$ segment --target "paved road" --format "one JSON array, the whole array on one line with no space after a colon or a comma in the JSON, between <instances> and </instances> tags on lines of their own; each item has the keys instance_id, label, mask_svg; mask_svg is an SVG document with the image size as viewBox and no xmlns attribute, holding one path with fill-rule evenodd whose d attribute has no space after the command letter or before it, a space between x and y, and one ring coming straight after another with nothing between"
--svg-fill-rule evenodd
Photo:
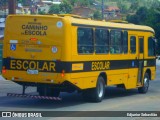
<instances>
[{"instance_id":1,"label":"paved road","mask_svg":"<svg viewBox=\"0 0 160 120\"><path fill-rule=\"evenodd\" d=\"M83 111L160 111L160 88L159 90L160 84L160 65L158 62L157 67L157 73L156 80L151 82L150 81L150 86L149 90L147 94L139 94L136 89L130 90L118 89L114 87L110 87L106 88L106 94L104 100L100 103L88 103L84 102L82 97L81 94L74 93L70 94L62 93L61 96L64 99L61 101L50 101L44 100L26 99L20 98L6 97L6 93L13 92L20 93L22 88L21 86L11 82L10 81L0 80L0 110L7 111L27 111L25 110L32 111ZM28 90L27 88L27 92L36 92L35 88L29 88ZM138 118L131 118L131 120L146 120L146 118L140 118L136 117ZM153 120L160 120L160 118L147 118L148 120L152 119ZM115 119L121 120L126 120L129 118L118 118ZM93 117L91 118L87 118L88 120L93 119L91 120L95 120L98 118ZM60 119L60 120L65 118L59 117L55 120ZM66 119L75 120L75 118L68 118ZM116 118L110 118L109 119L113 120ZM101 118L99 119L104 119L106 120L106 118ZM51 118L44 118L47 119L53 119ZM81 118L76 118L77 119L83 119Z\"/></svg>"}]
</instances>

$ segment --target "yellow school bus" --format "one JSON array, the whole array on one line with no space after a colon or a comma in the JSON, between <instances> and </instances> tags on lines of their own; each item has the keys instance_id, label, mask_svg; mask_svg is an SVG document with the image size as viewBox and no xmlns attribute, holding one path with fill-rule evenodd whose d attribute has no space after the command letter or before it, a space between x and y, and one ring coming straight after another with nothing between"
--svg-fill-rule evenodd
<instances>
[{"instance_id":1,"label":"yellow school bus","mask_svg":"<svg viewBox=\"0 0 160 120\"><path fill-rule=\"evenodd\" d=\"M2 71L3 77L19 84L23 86L36 86L40 96L59 96L60 92L72 92L77 91L82 92L83 97L87 100L96 102L100 102L104 97L106 86L114 86L121 87L128 89L138 88L139 93L145 93L148 91L149 81L155 79L156 70L155 51L154 30L147 26L143 26L122 22L110 21L110 22L87 19L74 15L9 15L7 18L5 31L3 55L3 67Z\"/></svg>"}]
</instances>

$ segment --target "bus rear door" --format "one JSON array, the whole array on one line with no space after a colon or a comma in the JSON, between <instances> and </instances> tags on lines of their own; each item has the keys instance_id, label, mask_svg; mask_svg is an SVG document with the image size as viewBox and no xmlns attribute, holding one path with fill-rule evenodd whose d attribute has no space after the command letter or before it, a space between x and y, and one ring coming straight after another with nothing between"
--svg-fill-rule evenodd
<instances>
[{"instance_id":1,"label":"bus rear door","mask_svg":"<svg viewBox=\"0 0 160 120\"><path fill-rule=\"evenodd\" d=\"M137 85L141 85L142 84L142 80L143 76L142 78L143 74L144 60L144 37L138 37L138 49L139 47L138 54L138 75L137 79L138 77L137 81Z\"/></svg>"}]
</instances>

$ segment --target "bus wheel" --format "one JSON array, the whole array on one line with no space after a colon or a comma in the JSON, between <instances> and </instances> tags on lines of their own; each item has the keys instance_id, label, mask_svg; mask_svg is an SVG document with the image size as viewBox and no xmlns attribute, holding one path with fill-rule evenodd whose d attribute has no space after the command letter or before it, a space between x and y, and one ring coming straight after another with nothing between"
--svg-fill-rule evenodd
<instances>
[{"instance_id":1,"label":"bus wheel","mask_svg":"<svg viewBox=\"0 0 160 120\"><path fill-rule=\"evenodd\" d=\"M101 102L104 97L105 91L105 83L103 77L99 76L101 77L98 77L98 79L97 83L96 88L89 89L84 91L83 94L84 99L87 100L95 102Z\"/></svg>"},{"instance_id":2,"label":"bus wheel","mask_svg":"<svg viewBox=\"0 0 160 120\"><path fill-rule=\"evenodd\" d=\"M145 73L143 82L143 86L138 88L138 92L141 93L147 93L149 86L149 77L148 73Z\"/></svg>"}]
</instances>

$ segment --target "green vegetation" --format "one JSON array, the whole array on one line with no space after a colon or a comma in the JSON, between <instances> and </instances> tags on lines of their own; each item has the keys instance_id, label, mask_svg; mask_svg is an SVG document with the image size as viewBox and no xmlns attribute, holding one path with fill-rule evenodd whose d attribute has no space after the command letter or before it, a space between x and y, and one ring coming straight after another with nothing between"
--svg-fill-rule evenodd
<instances>
[{"instance_id":1,"label":"green vegetation","mask_svg":"<svg viewBox=\"0 0 160 120\"><path fill-rule=\"evenodd\" d=\"M125 19L131 23L139 24L142 25L146 25L151 27L155 30L156 34L155 36L158 40L157 41L157 53L160 54L160 0L104 0L104 4L106 9L106 6L117 6L120 8L121 12L122 19L125 20ZM93 14L91 17L98 20L102 19L101 10L101 6L102 0L63 0L61 4L59 5L52 5L50 8L48 13L51 14L68 14L72 12L74 7L79 6L88 7L92 9L93 10ZM22 5L25 5L30 3L25 1L27 0L17 0L17 3L22 3ZM6 4L7 0L0 0L0 6L2 6ZM39 14L45 14L45 12L44 11L40 11Z\"/></svg>"},{"instance_id":2,"label":"green vegetation","mask_svg":"<svg viewBox=\"0 0 160 120\"><path fill-rule=\"evenodd\" d=\"M153 6L149 8L144 7L140 7L134 15L128 15L127 17L127 21L129 21L131 23L143 25L146 25L152 27L155 31L156 35L155 33L155 36L157 40L157 54L159 54L160 56L160 7L156 7L154 6ZM159 6L160 6L160 1L158 4L157 2L157 6L158 6L159 3Z\"/></svg>"},{"instance_id":3,"label":"green vegetation","mask_svg":"<svg viewBox=\"0 0 160 120\"><path fill-rule=\"evenodd\" d=\"M160 1L158 0L104 0L104 5L107 6L111 5L113 6L117 6L120 8L121 12L122 15L125 16L126 20L132 23L143 25L146 25L152 27L155 31L156 32L155 36L157 39L157 54L160 54ZM92 8L94 11L93 17L91 18L99 20L102 19L101 10L101 4L102 0L68 0L68 2L65 0L65 5L64 2L58 6L55 5L51 6L49 13L56 13L54 14L61 13L70 13L75 5ZM94 6L93 3L96 3L99 7ZM59 7L62 6L64 7Z\"/></svg>"},{"instance_id":4,"label":"green vegetation","mask_svg":"<svg viewBox=\"0 0 160 120\"><path fill-rule=\"evenodd\" d=\"M6 4L7 0L1 0L0 2L2 5Z\"/></svg>"},{"instance_id":5,"label":"green vegetation","mask_svg":"<svg viewBox=\"0 0 160 120\"><path fill-rule=\"evenodd\" d=\"M48 13L51 14L66 14L71 13L73 9L71 4L69 4L71 3L66 0L62 0L64 1L59 5L57 5L55 4L51 6Z\"/></svg>"},{"instance_id":6,"label":"green vegetation","mask_svg":"<svg viewBox=\"0 0 160 120\"><path fill-rule=\"evenodd\" d=\"M59 5L54 4L54 5L51 6L48 12L50 14L59 14L60 13L60 9Z\"/></svg>"},{"instance_id":7,"label":"green vegetation","mask_svg":"<svg viewBox=\"0 0 160 120\"><path fill-rule=\"evenodd\" d=\"M39 11L38 14L43 15L47 14L44 12L46 11Z\"/></svg>"},{"instance_id":8,"label":"green vegetation","mask_svg":"<svg viewBox=\"0 0 160 120\"><path fill-rule=\"evenodd\" d=\"M120 8L121 12L121 13L126 14L128 12L129 8L125 2L119 1L118 3L117 1L117 6Z\"/></svg>"},{"instance_id":9,"label":"green vegetation","mask_svg":"<svg viewBox=\"0 0 160 120\"><path fill-rule=\"evenodd\" d=\"M102 19L102 16L99 10L96 10L93 15L93 19L100 20Z\"/></svg>"}]
</instances>

